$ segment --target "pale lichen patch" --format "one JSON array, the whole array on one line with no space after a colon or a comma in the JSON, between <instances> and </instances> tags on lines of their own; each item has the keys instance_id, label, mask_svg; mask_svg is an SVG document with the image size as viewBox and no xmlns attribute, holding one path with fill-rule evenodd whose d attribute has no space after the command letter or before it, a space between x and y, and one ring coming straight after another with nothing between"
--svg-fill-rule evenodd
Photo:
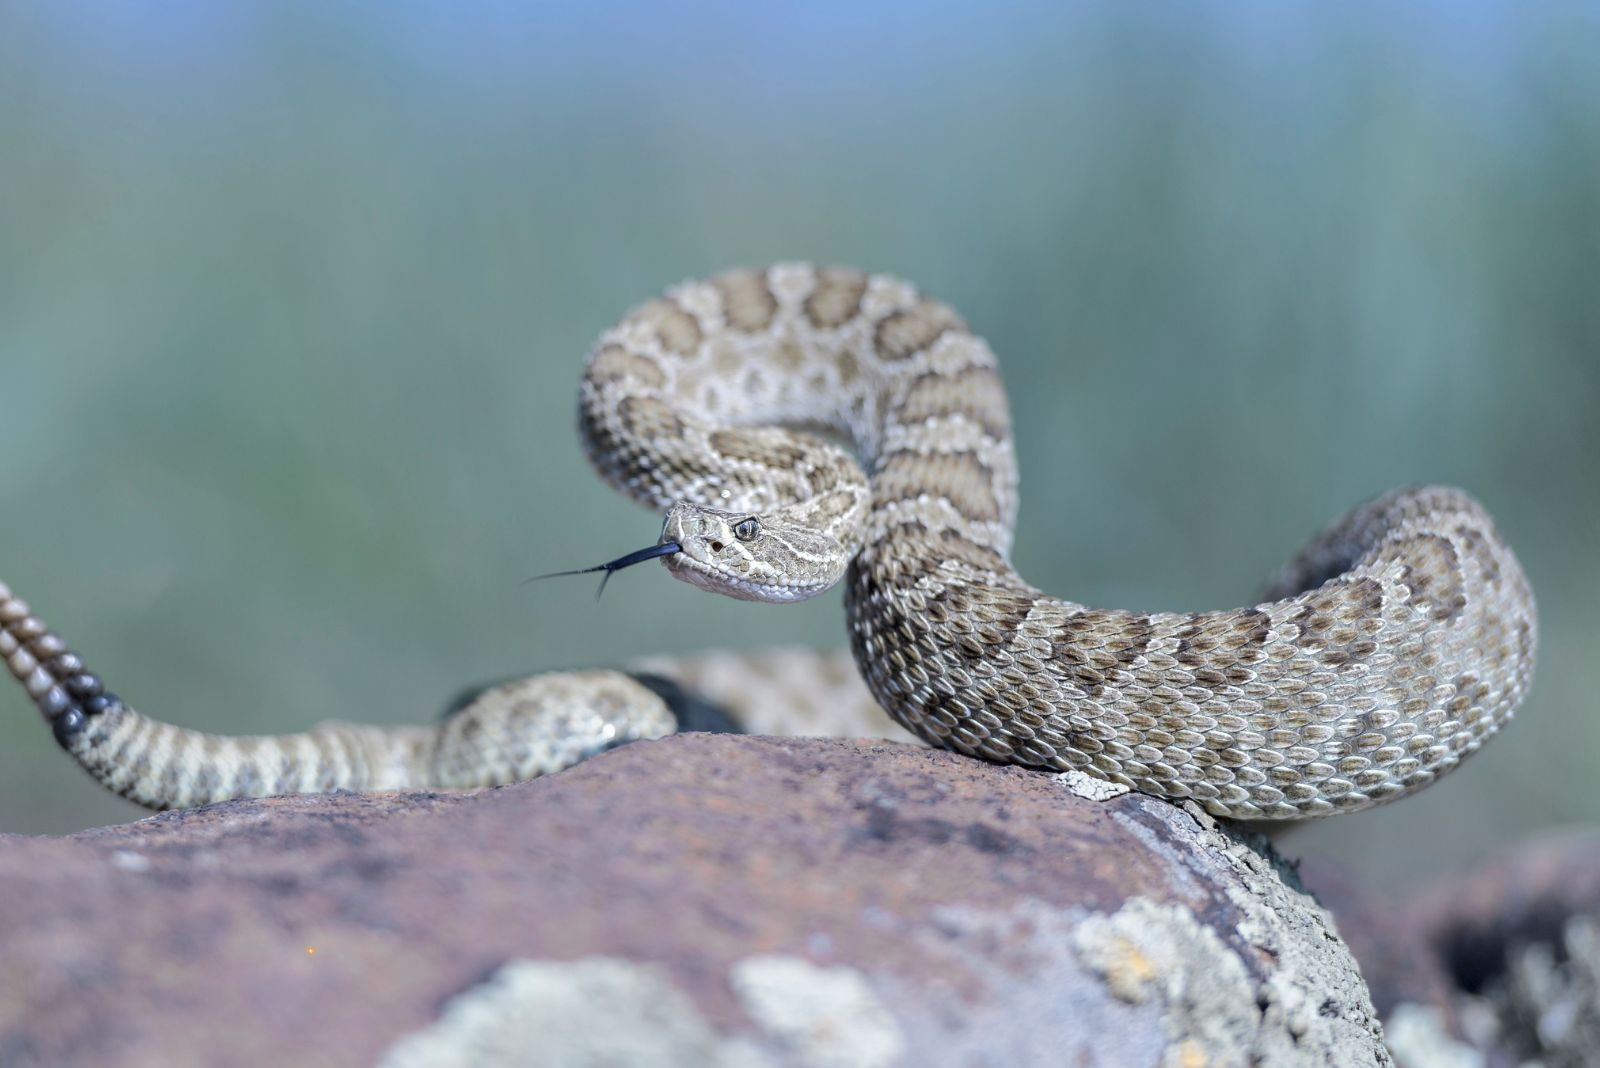
<instances>
[{"instance_id":1,"label":"pale lichen patch","mask_svg":"<svg viewBox=\"0 0 1600 1068\"><path fill-rule=\"evenodd\" d=\"M624 960L598 957L566 962L518 960L505 964L488 980L451 999L436 1022L399 1040L380 1060L381 1068L459 1068L496 1064L556 1065L584 1068L619 1065L661 1068L694 1064L717 1068L768 1068L773 1063L747 1039L719 1035L662 967Z\"/></svg>"},{"instance_id":2,"label":"pale lichen patch","mask_svg":"<svg viewBox=\"0 0 1600 1068\"><path fill-rule=\"evenodd\" d=\"M1103 779L1074 769L1061 772L1055 775L1056 780L1075 796L1094 801L1105 801L1131 792L1128 786Z\"/></svg>"},{"instance_id":3,"label":"pale lichen patch","mask_svg":"<svg viewBox=\"0 0 1600 1068\"><path fill-rule=\"evenodd\" d=\"M824 967L797 957L773 955L747 958L736 963L729 978L742 1007L766 1038L776 1042L793 1063L809 1068L885 1068L900 1062L906 1045L897 1022L861 973L845 966Z\"/></svg>"},{"instance_id":4,"label":"pale lichen patch","mask_svg":"<svg viewBox=\"0 0 1600 1068\"><path fill-rule=\"evenodd\" d=\"M1087 916L1074 931L1073 940L1082 963L1103 978L1110 993L1129 1004L1158 1003L1169 1044L1163 1059L1167 1064L1243 1065L1251 1062L1249 1054L1257 1036L1259 1018L1248 973L1233 950L1213 931L1201 925L1186 908L1133 898L1114 914Z\"/></svg>"}]
</instances>

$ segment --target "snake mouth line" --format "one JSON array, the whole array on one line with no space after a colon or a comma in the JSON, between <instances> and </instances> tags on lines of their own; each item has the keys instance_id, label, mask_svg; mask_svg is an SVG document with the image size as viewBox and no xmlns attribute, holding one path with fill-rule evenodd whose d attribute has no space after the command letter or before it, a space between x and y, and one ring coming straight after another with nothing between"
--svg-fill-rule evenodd
<instances>
[{"instance_id":1,"label":"snake mouth line","mask_svg":"<svg viewBox=\"0 0 1600 1068\"><path fill-rule=\"evenodd\" d=\"M793 603L809 599L828 589L826 585L804 586L784 586L733 577L684 551L667 563L668 570L677 578L704 589L737 599L762 603Z\"/></svg>"}]
</instances>

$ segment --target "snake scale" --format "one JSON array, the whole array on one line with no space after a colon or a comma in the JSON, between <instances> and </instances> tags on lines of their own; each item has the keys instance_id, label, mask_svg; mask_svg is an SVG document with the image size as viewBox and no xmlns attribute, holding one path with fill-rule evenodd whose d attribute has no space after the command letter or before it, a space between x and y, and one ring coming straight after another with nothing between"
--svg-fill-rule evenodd
<instances>
[{"instance_id":1,"label":"snake scale","mask_svg":"<svg viewBox=\"0 0 1600 1068\"><path fill-rule=\"evenodd\" d=\"M658 557L674 577L738 599L792 603L844 583L851 651L873 697L898 723L926 742L989 760L1089 775L1240 819L1299 819L1364 808L1423 788L1474 752L1512 716L1531 683L1538 631L1533 596L1519 564L1482 507L1460 489L1428 487L1397 490L1358 507L1310 542L1253 607L1204 613L1146 613L1097 609L1050 596L1024 582L1009 562L1019 490L1008 401L991 349L948 307L890 276L783 263L684 283L639 307L602 335L590 353L579 390L579 429L589 459L607 482L666 516L657 544L592 570L607 571ZM149 807L186 806L230 797L340 789L480 786L533 777L625 741L671 733L694 702L680 687L650 675L600 671L536 675L482 691L435 727L386 728L333 724L302 734L250 739L206 735L145 718L114 696L23 602L0 586L0 651L70 754L106 786Z\"/></svg>"}]
</instances>

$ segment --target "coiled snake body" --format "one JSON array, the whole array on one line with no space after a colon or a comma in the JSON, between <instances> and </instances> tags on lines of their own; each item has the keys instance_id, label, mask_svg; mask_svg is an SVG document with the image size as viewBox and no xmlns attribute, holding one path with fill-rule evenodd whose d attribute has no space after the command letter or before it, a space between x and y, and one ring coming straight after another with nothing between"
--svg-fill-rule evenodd
<instances>
[{"instance_id":1,"label":"coiled snake body","mask_svg":"<svg viewBox=\"0 0 1600 1068\"><path fill-rule=\"evenodd\" d=\"M679 285L606 331L590 354L580 389L579 426L589 457L606 481L667 514L657 546L606 567L658 555L675 577L742 599L783 602L812 597L844 579L853 657L879 705L923 741L991 760L1080 772L1239 818L1294 819L1360 809L1420 789L1479 748L1512 714L1531 682L1537 633L1533 597L1519 565L1482 508L1462 491L1439 486L1395 491L1355 509L1299 553L1256 607L1179 615L1096 610L1029 587L1008 562L1018 493L1008 402L990 349L948 308L893 277L781 264ZM683 695L612 671L538 676L487 691L436 728L329 727L309 734L245 740L202 735L143 718L113 697L21 602L0 587L0 650L72 755L109 787L156 808L233 796L341 788L486 785L547 772L613 743L671 732Z\"/></svg>"}]
</instances>

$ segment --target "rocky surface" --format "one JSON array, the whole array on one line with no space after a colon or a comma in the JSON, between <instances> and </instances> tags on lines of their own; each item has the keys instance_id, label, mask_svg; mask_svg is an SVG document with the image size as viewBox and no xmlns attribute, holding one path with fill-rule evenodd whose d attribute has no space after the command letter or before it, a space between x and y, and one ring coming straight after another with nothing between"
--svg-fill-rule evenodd
<instances>
[{"instance_id":1,"label":"rocky surface","mask_svg":"<svg viewBox=\"0 0 1600 1068\"><path fill-rule=\"evenodd\" d=\"M1060 778L890 743L684 735L622 748L548 779L479 794L294 797L231 803L62 838L0 837L0 1064L593 1065L1351 1065L1389 1063L1365 986L1324 913L1262 846L1189 811L1136 795L1088 801Z\"/></svg>"},{"instance_id":2,"label":"rocky surface","mask_svg":"<svg viewBox=\"0 0 1600 1068\"><path fill-rule=\"evenodd\" d=\"M1391 1046L1404 1068L1540 1065L1544 1068L1578 1068L1600 1064L1600 831L1584 829L1547 834L1505 854L1465 877L1452 878L1406 902L1376 903L1314 871L1309 880L1335 908L1389 1025Z\"/></svg>"}]
</instances>

